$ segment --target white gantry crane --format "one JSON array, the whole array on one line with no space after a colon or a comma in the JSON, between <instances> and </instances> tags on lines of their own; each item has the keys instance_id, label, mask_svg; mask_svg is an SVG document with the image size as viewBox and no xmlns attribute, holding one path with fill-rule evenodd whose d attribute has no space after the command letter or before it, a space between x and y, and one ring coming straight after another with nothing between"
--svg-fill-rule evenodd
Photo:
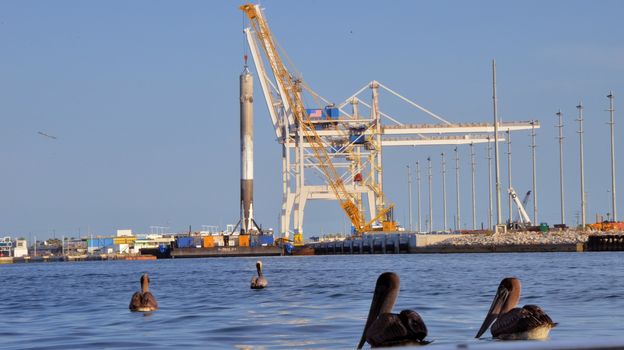
<instances>
[{"instance_id":1,"label":"white gantry crane","mask_svg":"<svg viewBox=\"0 0 624 350\"><path fill-rule=\"evenodd\" d=\"M450 145L487 143L492 137L478 133L492 133L495 126L491 123L453 123L403 96L377 81L370 82L342 102L335 104L314 91L305 83L291 63L287 66L281 56L264 14L259 5L248 4L240 7L246 14L252 25L244 30L277 140L282 148L282 205L280 217L280 233L286 238L293 232L295 244L301 244L303 240L304 209L308 200L338 200L349 219L356 233L375 231L395 231L397 227L392 215L393 205L386 200L382 186L383 181L382 148L390 146ZM380 110L379 95L381 89L435 119L437 124L414 124L404 123ZM499 130L528 130L535 126L528 122L505 122L498 125ZM369 90L368 98L363 94Z\"/></svg>"}]
</instances>

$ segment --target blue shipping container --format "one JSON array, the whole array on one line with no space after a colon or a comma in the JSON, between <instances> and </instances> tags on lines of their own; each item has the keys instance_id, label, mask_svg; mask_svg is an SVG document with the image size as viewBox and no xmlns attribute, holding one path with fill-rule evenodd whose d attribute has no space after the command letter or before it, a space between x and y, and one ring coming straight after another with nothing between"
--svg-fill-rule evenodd
<instances>
[{"instance_id":1,"label":"blue shipping container","mask_svg":"<svg viewBox=\"0 0 624 350\"><path fill-rule=\"evenodd\" d=\"M176 238L177 246L180 248L188 248L193 246L193 238L191 237L178 237Z\"/></svg>"},{"instance_id":2,"label":"blue shipping container","mask_svg":"<svg viewBox=\"0 0 624 350\"><path fill-rule=\"evenodd\" d=\"M272 235L262 235L260 236L259 237L259 244L261 245L265 245L269 246L274 244L274 239Z\"/></svg>"},{"instance_id":3,"label":"blue shipping container","mask_svg":"<svg viewBox=\"0 0 624 350\"><path fill-rule=\"evenodd\" d=\"M335 107L325 107L325 114L327 119L338 119L339 117L339 109Z\"/></svg>"},{"instance_id":4,"label":"blue shipping container","mask_svg":"<svg viewBox=\"0 0 624 350\"><path fill-rule=\"evenodd\" d=\"M96 238L92 239L88 239L87 242L87 247L91 247L95 248L100 247L112 247L113 245L113 238Z\"/></svg>"}]
</instances>

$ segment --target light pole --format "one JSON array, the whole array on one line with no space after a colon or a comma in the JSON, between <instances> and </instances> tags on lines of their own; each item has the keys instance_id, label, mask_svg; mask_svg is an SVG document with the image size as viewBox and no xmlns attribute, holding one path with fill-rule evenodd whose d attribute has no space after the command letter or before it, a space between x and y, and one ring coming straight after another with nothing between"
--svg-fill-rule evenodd
<instances>
[{"instance_id":1,"label":"light pole","mask_svg":"<svg viewBox=\"0 0 624 350\"><path fill-rule=\"evenodd\" d=\"M581 220L582 230L585 231L586 219L586 211L584 175L584 158L583 135L583 109L582 102L578 102L580 104L575 107L579 110L579 115L577 120L579 123L579 136L580 158L580 184L581 206Z\"/></svg>"},{"instance_id":2,"label":"light pole","mask_svg":"<svg viewBox=\"0 0 624 350\"><path fill-rule=\"evenodd\" d=\"M488 172L488 225L489 229L493 229L493 217L492 194L492 163L491 148L492 150L490 136L488 136L487 139L488 140L487 145Z\"/></svg>"},{"instance_id":3,"label":"light pole","mask_svg":"<svg viewBox=\"0 0 624 350\"><path fill-rule=\"evenodd\" d=\"M429 157L427 158L428 164L428 172L429 194L429 232L432 232L432 227L433 227L432 223L433 215L433 209L432 188L432 169L431 158Z\"/></svg>"},{"instance_id":4,"label":"light pole","mask_svg":"<svg viewBox=\"0 0 624 350\"><path fill-rule=\"evenodd\" d=\"M531 138L532 160L532 168L533 172L532 177L533 202L533 221L536 226L538 222L538 218L537 213L538 213L537 200L536 176L536 146L535 139L536 135L535 128L535 121L531 121Z\"/></svg>"},{"instance_id":5,"label":"light pole","mask_svg":"<svg viewBox=\"0 0 624 350\"><path fill-rule=\"evenodd\" d=\"M471 175L472 183L472 229L476 231L476 199L475 178L475 164L476 166L475 160L474 147L473 143L470 143L471 168L472 176Z\"/></svg>"},{"instance_id":6,"label":"light pole","mask_svg":"<svg viewBox=\"0 0 624 350\"><path fill-rule=\"evenodd\" d=\"M556 114L559 119L559 124L555 126L559 129L559 134L558 138L559 142L559 147L560 169L560 199L561 221L561 225L565 225L565 218L564 195L563 160L563 138L564 140L563 133L563 115L560 109Z\"/></svg>"},{"instance_id":7,"label":"light pole","mask_svg":"<svg viewBox=\"0 0 624 350\"><path fill-rule=\"evenodd\" d=\"M459 162L458 149L456 146L454 150L455 154L455 167L456 173L455 171L456 183L456 228L457 230L461 230L460 210L460 183L459 179L460 175L459 173L460 167Z\"/></svg>"},{"instance_id":8,"label":"light pole","mask_svg":"<svg viewBox=\"0 0 624 350\"><path fill-rule=\"evenodd\" d=\"M511 143L510 130L506 130L507 144L507 154L508 176L508 189L513 187L512 186L512 176L511 155ZM509 221L507 222L511 223L513 218L512 215L513 215L512 208L512 201L511 196L506 196L508 197L508 199Z\"/></svg>"},{"instance_id":9,"label":"light pole","mask_svg":"<svg viewBox=\"0 0 624 350\"><path fill-rule=\"evenodd\" d=\"M446 233L447 229L447 213L446 192L446 171L445 154L441 152L442 170L442 184L443 206L443 224L444 230Z\"/></svg>"},{"instance_id":10,"label":"light pole","mask_svg":"<svg viewBox=\"0 0 624 350\"><path fill-rule=\"evenodd\" d=\"M407 169L408 187L408 195L409 221L409 230L413 232L413 227L412 206L412 180L410 167L411 166L407 165Z\"/></svg>"},{"instance_id":11,"label":"light pole","mask_svg":"<svg viewBox=\"0 0 624 350\"><path fill-rule=\"evenodd\" d=\"M495 164L496 195L497 219L497 225L501 225L502 221L501 200L500 181L499 151L498 142L498 127L499 123L497 113L497 106L496 83L496 64L495 60L492 60L493 94L493 107L494 129L494 142Z\"/></svg>"},{"instance_id":12,"label":"light pole","mask_svg":"<svg viewBox=\"0 0 624 350\"><path fill-rule=\"evenodd\" d=\"M416 161L416 165L417 185L417 224L418 232L421 232L421 180L419 163L420 162Z\"/></svg>"},{"instance_id":13,"label":"light pole","mask_svg":"<svg viewBox=\"0 0 624 350\"><path fill-rule=\"evenodd\" d=\"M616 192L616 181L615 158L615 144L614 127L615 129L614 113L615 109L614 108L613 101L614 97L612 92L610 91L607 97L609 100L609 107L610 119L609 126L610 124L611 157L611 182L612 216L612 221L617 222Z\"/></svg>"}]
</instances>

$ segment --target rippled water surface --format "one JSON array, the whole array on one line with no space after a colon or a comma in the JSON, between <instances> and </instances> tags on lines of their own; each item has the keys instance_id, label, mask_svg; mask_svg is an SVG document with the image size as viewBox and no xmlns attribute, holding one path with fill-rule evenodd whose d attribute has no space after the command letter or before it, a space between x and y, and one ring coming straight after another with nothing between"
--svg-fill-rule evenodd
<instances>
[{"instance_id":1,"label":"rippled water surface","mask_svg":"<svg viewBox=\"0 0 624 350\"><path fill-rule=\"evenodd\" d=\"M0 348L269 348L354 348L361 334L377 276L383 271L396 271L401 278L401 290L395 309L415 309L421 314L429 329L429 338L435 340L430 348L461 342L473 343L486 341L473 339L488 309L500 279L506 276L518 276L524 284L520 304L531 303L540 304L559 326L552 331L550 339L581 340L620 337L624 332L624 253L564 253L326 256L262 258L270 287L264 290L249 290L249 282L255 271L255 258L226 258L175 260L16 264L0 266ZM150 273L152 290L161 309L149 315L128 312L129 297L139 288L139 277L144 271Z\"/></svg>"}]
</instances>

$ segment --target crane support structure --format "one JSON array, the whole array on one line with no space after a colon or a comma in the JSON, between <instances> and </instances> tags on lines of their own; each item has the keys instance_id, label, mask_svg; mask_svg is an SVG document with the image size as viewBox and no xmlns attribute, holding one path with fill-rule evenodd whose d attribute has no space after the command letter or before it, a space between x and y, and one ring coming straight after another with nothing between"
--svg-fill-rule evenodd
<instances>
[{"instance_id":1,"label":"crane support structure","mask_svg":"<svg viewBox=\"0 0 624 350\"><path fill-rule=\"evenodd\" d=\"M259 5L247 4L239 7L248 17L250 25L244 31L277 140L282 149L282 206L280 216L280 232L286 239L293 232L295 244L302 243L304 210L308 200L337 200L350 221L354 232L359 234L374 231L396 231L397 225L393 218L393 205L387 202L382 187L383 177L382 148L390 146L457 145L489 142L494 126L490 123L453 123L401 95L377 81L372 81L342 102L337 104L331 102L314 91L303 81L288 58L278 46ZM405 124L381 111L379 101L381 92L390 94L436 120L437 124ZM527 122L505 122L498 125L504 130L529 130L532 126ZM361 97L366 90L370 91L370 98Z\"/></svg>"}]
</instances>

